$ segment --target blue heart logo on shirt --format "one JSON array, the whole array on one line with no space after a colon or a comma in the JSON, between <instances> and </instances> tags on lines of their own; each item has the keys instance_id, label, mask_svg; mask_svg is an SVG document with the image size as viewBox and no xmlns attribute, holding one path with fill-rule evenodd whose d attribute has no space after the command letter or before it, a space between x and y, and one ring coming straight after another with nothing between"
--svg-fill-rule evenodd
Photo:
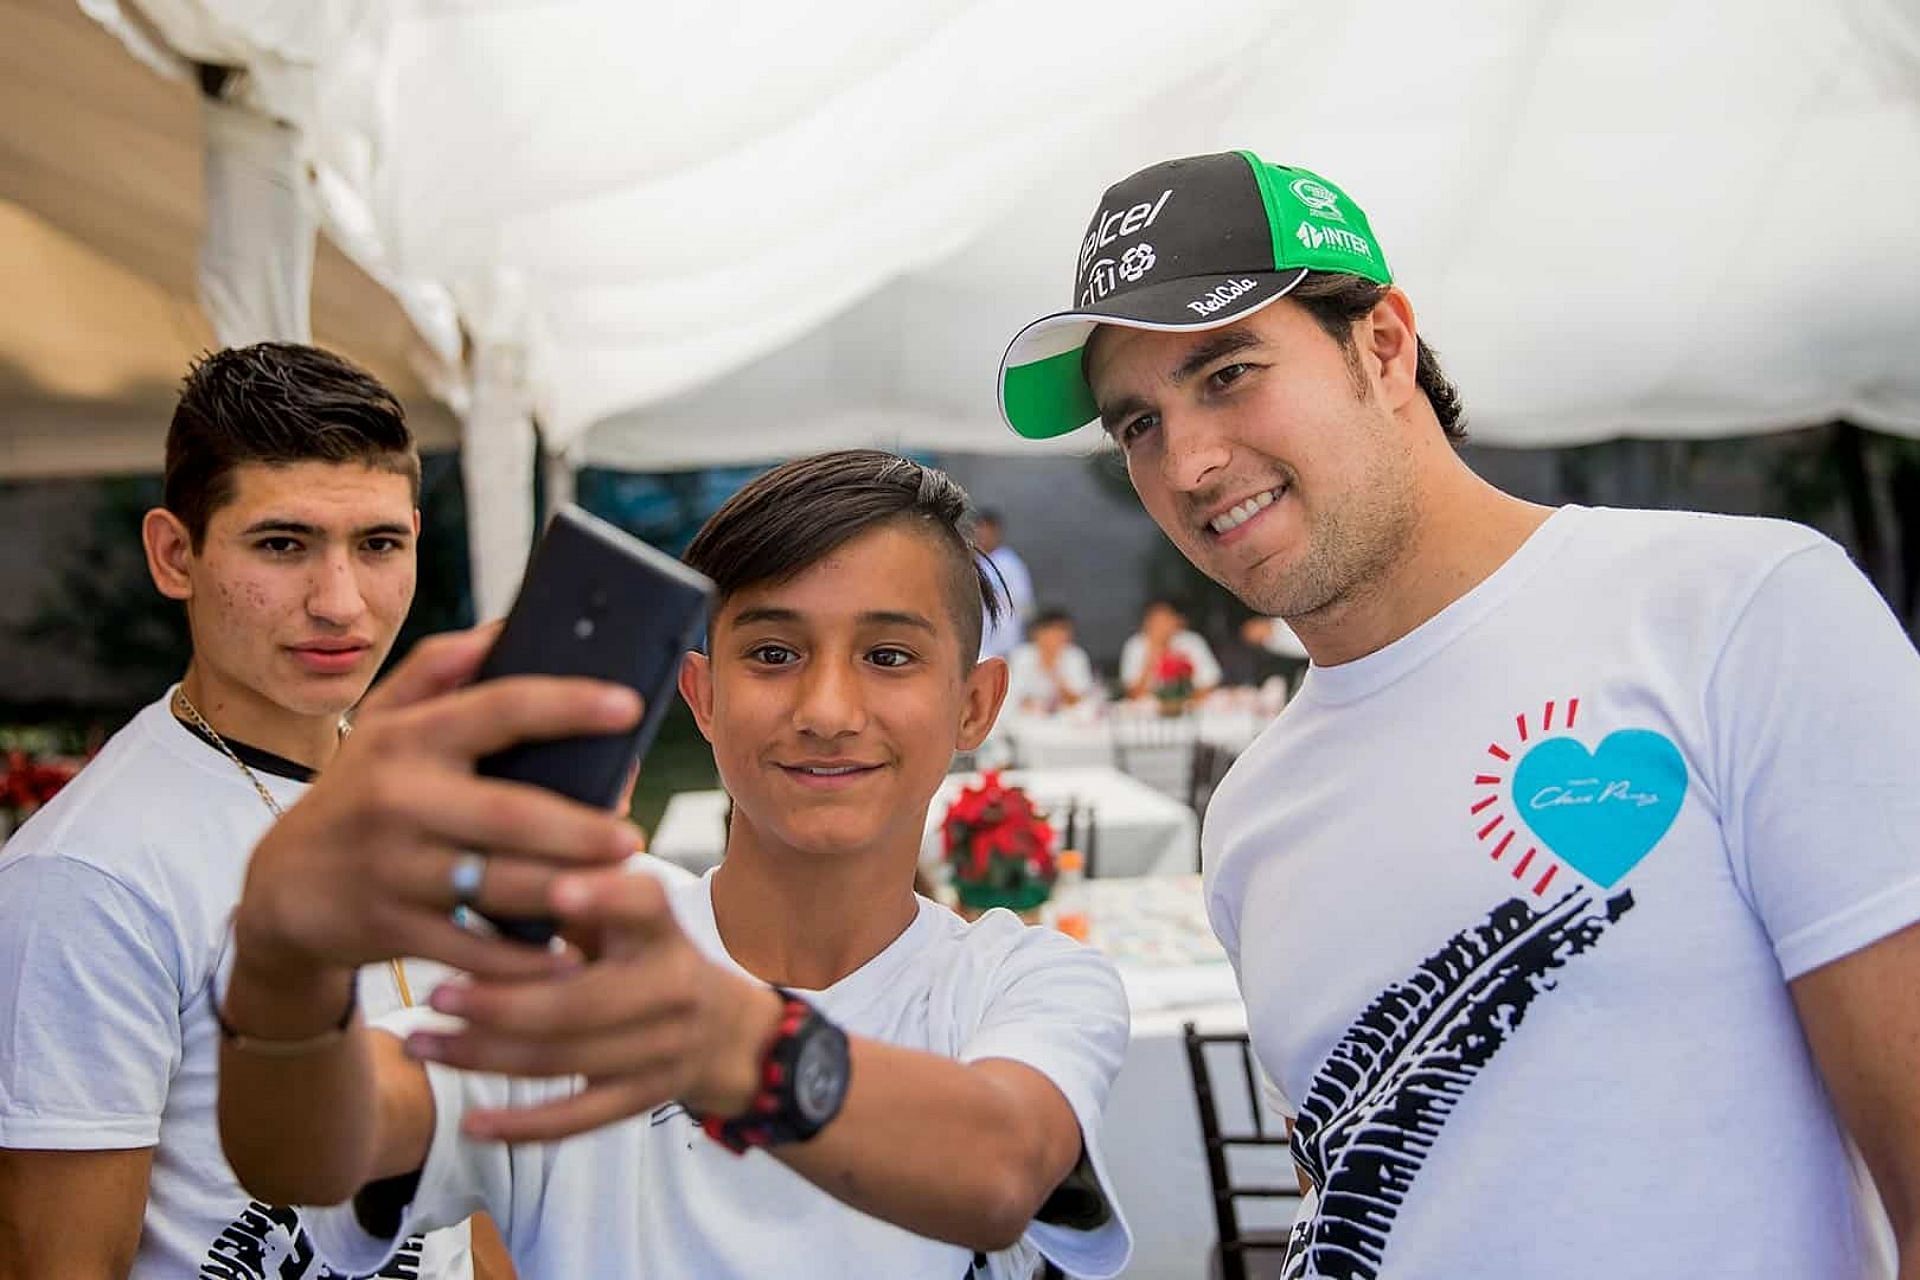
<instances>
[{"instance_id":1,"label":"blue heart logo on shirt","mask_svg":"<svg viewBox=\"0 0 1920 1280\"><path fill-rule=\"evenodd\" d=\"M1512 802L1529 828L1561 859L1603 888L1610 888L1636 866L1664 837L1679 813L1687 788L1687 769L1679 749L1663 734L1634 728L1610 733L1593 752L1571 737L1554 737L1540 742L1523 757L1513 776Z\"/></svg>"}]
</instances>

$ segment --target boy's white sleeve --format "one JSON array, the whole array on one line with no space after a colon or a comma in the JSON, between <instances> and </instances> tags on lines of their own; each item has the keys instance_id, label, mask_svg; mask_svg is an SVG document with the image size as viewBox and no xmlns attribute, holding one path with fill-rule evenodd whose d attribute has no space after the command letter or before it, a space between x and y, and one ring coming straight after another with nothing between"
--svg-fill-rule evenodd
<instances>
[{"instance_id":1,"label":"boy's white sleeve","mask_svg":"<svg viewBox=\"0 0 1920 1280\"><path fill-rule=\"evenodd\" d=\"M0 866L0 1147L70 1150L136 1149L156 1144L171 1082L181 1060L182 960L174 933L152 904L113 877L87 863L57 856L15 856Z\"/></svg>"},{"instance_id":2,"label":"boy's white sleeve","mask_svg":"<svg viewBox=\"0 0 1920 1280\"><path fill-rule=\"evenodd\" d=\"M539 1186L516 1186L511 1144L468 1139L459 1130L469 1110L527 1105L575 1087L575 1081L528 1081L428 1064L427 1071L435 1111L429 1150L411 1199L401 1211L392 1236L374 1235L362 1221L353 1201L334 1206L301 1208L301 1216L318 1252L335 1270L356 1275L380 1271L408 1238L461 1223L477 1211L486 1210L505 1228L516 1193L538 1202ZM416 1007L399 1011L374 1023L378 1032L404 1037L414 1030L445 1022L431 1009ZM541 1162L522 1162L520 1178L533 1177Z\"/></svg>"},{"instance_id":3,"label":"boy's white sleeve","mask_svg":"<svg viewBox=\"0 0 1920 1280\"><path fill-rule=\"evenodd\" d=\"M998 969L982 1022L959 1056L966 1063L990 1058L1017 1061L1040 1072L1061 1091L1080 1125L1085 1159L1082 1165L1029 1226L1025 1238L1069 1274L1096 1279L1118 1275L1131 1255L1131 1236L1120 1207L1111 1193L1101 1142L1102 1118L1110 1088L1122 1065L1130 1037L1130 1020L1123 985L1107 957L1054 931L1021 926L1022 936Z\"/></svg>"}]
</instances>

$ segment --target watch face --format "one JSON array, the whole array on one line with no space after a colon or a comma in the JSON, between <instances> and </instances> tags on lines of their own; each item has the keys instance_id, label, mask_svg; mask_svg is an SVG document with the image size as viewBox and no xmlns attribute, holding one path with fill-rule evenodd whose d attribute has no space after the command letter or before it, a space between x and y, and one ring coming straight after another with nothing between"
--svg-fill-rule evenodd
<instances>
[{"instance_id":1,"label":"watch face","mask_svg":"<svg viewBox=\"0 0 1920 1280\"><path fill-rule=\"evenodd\" d=\"M823 1124L833 1116L844 1092L847 1072L844 1052L835 1052L845 1043L827 1035L814 1035L801 1046L794 1074L794 1099L798 1110L809 1124Z\"/></svg>"}]
</instances>

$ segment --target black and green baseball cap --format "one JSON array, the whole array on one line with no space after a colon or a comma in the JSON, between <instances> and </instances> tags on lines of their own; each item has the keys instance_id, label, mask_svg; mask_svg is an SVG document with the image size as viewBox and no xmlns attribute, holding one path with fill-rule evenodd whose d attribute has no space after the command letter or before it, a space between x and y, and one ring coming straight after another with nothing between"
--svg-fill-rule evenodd
<instances>
[{"instance_id":1,"label":"black and green baseball cap","mask_svg":"<svg viewBox=\"0 0 1920 1280\"><path fill-rule=\"evenodd\" d=\"M1247 150L1170 160L1144 169L1107 189L1081 243L1074 281L1075 306L1027 324L1010 344L1000 370L1000 411L1017 434L1037 439L1063 435L1099 416L1081 367L1083 347L1098 324L1168 331L1204 330L1226 325L1270 304L1297 286L1310 270L1354 274L1386 285L1393 279L1364 212L1334 184L1308 170L1268 164Z\"/></svg>"}]
</instances>

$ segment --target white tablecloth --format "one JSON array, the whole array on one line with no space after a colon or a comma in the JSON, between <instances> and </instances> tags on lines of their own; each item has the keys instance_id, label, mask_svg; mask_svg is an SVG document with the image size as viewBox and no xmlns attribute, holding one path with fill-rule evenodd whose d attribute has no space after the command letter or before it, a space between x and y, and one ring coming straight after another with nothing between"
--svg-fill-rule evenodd
<instances>
[{"instance_id":1,"label":"white tablecloth","mask_svg":"<svg viewBox=\"0 0 1920 1280\"><path fill-rule=\"evenodd\" d=\"M1182 1028L1190 1020L1203 1032L1243 1032L1247 1023L1230 968L1203 921L1198 876L1096 882L1086 886L1095 943L1115 958L1132 1004L1133 1039L1109 1098L1103 1137L1111 1186L1129 1221L1136 1247L1126 1275L1151 1280L1200 1280L1208 1275L1208 1258L1218 1238L1209 1177ZM1248 1123L1246 1089L1234 1051L1224 1045L1210 1051L1211 1074L1225 1125L1243 1131ZM1230 1158L1239 1181L1290 1184L1294 1175L1284 1148L1237 1153ZM1278 1229L1288 1225L1295 1202L1241 1202L1243 1229ZM1268 1109L1269 1131L1284 1132L1282 1121Z\"/></svg>"},{"instance_id":2,"label":"white tablecloth","mask_svg":"<svg viewBox=\"0 0 1920 1280\"><path fill-rule=\"evenodd\" d=\"M1039 807L1052 810L1063 823L1068 805L1076 800L1097 815L1096 875L1104 878L1185 872L1196 866L1197 822L1190 809L1107 765L1085 767L1010 771L1004 775L1007 782L1024 787ZM680 792L672 797L648 845L651 853L696 872L717 864L724 850L727 797L723 791ZM930 806L921 860L931 865L939 860L939 822L961 787L978 781L978 774L959 774L948 777Z\"/></svg>"},{"instance_id":3,"label":"white tablecloth","mask_svg":"<svg viewBox=\"0 0 1920 1280\"><path fill-rule=\"evenodd\" d=\"M1008 760L1022 767L1043 769L1116 763L1116 738L1150 735L1171 741L1177 738L1205 742L1237 756L1272 720L1272 712L1249 698L1241 697L1215 705L1211 700L1183 717L1161 718L1153 704L1125 703L1074 709L1051 717L1004 713L983 750L983 759Z\"/></svg>"}]
</instances>

